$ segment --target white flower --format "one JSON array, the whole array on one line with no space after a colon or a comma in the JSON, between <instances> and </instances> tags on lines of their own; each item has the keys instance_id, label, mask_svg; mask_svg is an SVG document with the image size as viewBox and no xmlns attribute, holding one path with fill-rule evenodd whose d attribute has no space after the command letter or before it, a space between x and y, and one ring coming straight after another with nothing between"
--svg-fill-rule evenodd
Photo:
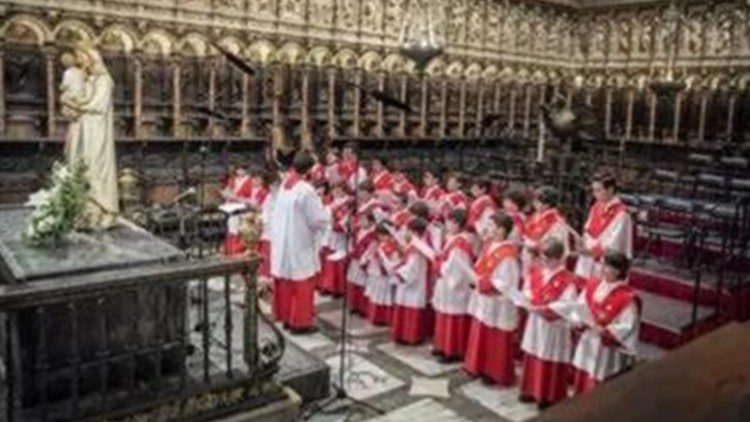
<instances>
[{"instance_id":1,"label":"white flower","mask_svg":"<svg viewBox=\"0 0 750 422\"><path fill-rule=\"evenodd\" d=\"M27 206L37 207L50 202L52 197L52 192L47 189L41 189L30 196L25 204Z\"/></svg>"}]
</instances>

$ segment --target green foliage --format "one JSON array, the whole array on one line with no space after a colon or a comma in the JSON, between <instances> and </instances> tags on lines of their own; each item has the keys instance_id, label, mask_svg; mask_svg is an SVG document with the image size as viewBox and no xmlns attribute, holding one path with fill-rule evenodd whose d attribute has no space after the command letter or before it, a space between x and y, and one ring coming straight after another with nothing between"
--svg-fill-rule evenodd
<instances>
[{"instance_id":1,"label":"green foliage","mask_svg":"<svg viewBox=\"0 0 750 422\"><path fill-rule=\"evenodd\" d=\"M83 214L88 200L89 186L86 176L87 168L82 159L72 164L65 164L58 162L53 164L50 187L38 191L29 198L26 205L34 207L34 210L30 216L24 236L25 240L35 247L54 247L67 235L75 229L77 223Z\"/></svg>"}]
</instances>

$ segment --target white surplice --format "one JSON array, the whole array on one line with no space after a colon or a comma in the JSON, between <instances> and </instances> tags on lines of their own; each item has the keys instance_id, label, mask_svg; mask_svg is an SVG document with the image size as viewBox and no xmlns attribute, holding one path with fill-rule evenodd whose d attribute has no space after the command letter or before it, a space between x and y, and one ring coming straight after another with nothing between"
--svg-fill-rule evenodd
<instances>
[{"instance_id":1,"label":"white surplice","mask_svg":"<svg viewBox=\"0 0 750 422\"><path fill-rule=\"evenodd\" d=\"M452 247L441 266L432 299L432 305L435 310L443 314L456 315L464 315L468 313L468 306L472 291L470 284L472 280L472 257L459 247ZM467 243L471 243L470 236L464 233L460 233L453 236L460 236L465 238ZM446 239L446 248L450 247L453 237Z\"/></svg>"},{"instance_id":2,"label":"white surplice","mask_svg":"<svg viewBox=\"0 0 750 422\"><path fill-rule=\"evenodd\" d=\"M273 206L273 211L270 217L271 247L271 265L270 270L273 277L289 280L306 280L318 273L321 267L319 256L319 240L323 230L330 224L330 214L323 205L315 189L307 182L301 179L292 184L289 179L299 177L292 173L287 173L282 181Z\"/></svg>"},{"instance_id":3,"label":"white surplice","mask_svg":"<svg viewBox=\"0 0 750 422\"><path fill-rule=\"evenodd\" d=\"M553 321L548 320L538 313L531 311L528 315L521 344L521 348L524 352L544 361L570 363L573 353L573 345L571 326L563 317ZM571 282L564 289L557 299L545 305L553 310L557 304L574 302L577 298L577 289L575 284ZM563 269L554 270L544 269L542 273L545 285ZM524 294L531 298L530 283L526 283Z\"/></svg>"},{"instance_id":4,"label":"white surplice","mask_svg":"<svg viewBox=\"0 0 750 422\"><path fill-rule=\"evenodd\" d=\"M519 321L517 308L507 296L503 293L488 295L480 293L476 288L472 293L469 303L469 314L473 317L487 326L505 331L514 331L518 326ZM521 273L517 258L506 258L501 261L493 271L490 280L493 287L498 292L502 292L517 289L520 281ZM499 247L504 243L510 243L506 241L499 244L495 247Z\"/></svg>"},{"instance_id":5,"label":"white surplice","mask_svg":"<svg viewBox=\"0 0 750 422\"><path fill-rule=\"evenodd\" d=\"M587 328L581 336L576 347L573 359L573 366L599 381L607 379L621 372L633 364L637 351L640 327L640 319L638 306L635 302L631 302L607 325L606 331L618 341L619 346L610 346L603 343L601 335L591 328ZM578 319L593 325L593 319L586 298L586 289L578 297ZM600 282L594 293L594 299L598 302L604 301L621 283L614 283Z\"/></svg>"}]
</instances>

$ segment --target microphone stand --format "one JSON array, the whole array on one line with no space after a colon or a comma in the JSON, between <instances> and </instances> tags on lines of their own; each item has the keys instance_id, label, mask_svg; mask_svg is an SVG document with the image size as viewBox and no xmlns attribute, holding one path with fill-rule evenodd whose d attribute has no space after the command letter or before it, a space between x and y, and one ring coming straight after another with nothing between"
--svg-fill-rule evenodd
<instances>
[{"instance_id":1,"label":"microphone stand","mask_svg":"<svg viewBox=\"0 0 750 422\"><path fill-rule=\"evenodd\" d=\"M334 391L333 395L302 416L302 420L308 420L314 415L318 413L329 415L343 413L347 413L357 406L369 409L380 415L386 413L377 407L364 401L353 398L347 391L345 386L346 372L346 357L347 351L346 346L349 340L349 335L347 329L349 317L348 316L348 294L349 284L345 279L341 311L339 362L338 384L333 381L332 386ZM360 164L358 157L354 172L354 185L353 214L358 210L359 197L358 192ZM347 243L347 256L350 258L354 251L354 246L356 239L354 235L353 225L354 215L347 222L347 232L351 239ZM329 410L325 410L335 403L349 401ZM346 273L348 273L348 266L352 264L349 259Z\"/></svg>"}]
</instances>

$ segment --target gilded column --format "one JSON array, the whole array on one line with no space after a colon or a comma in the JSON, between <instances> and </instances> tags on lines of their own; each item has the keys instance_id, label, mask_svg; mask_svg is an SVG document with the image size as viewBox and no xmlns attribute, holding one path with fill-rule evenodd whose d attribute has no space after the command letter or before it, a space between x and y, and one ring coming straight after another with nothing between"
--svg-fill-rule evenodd
<instances>
[{"instance_id":1,"label":"gilded column","mask_svg":"<svg viewBox=\"0 0 750 422\"><path fill-rule=\"evenodd\" d=\"M477 108L475 123L476 131L476 136L482 136L484 132L484 128L482 127L484 100L484 95L485 93L483 80L481 78L478 82Z\"/></svg>"},{"instance_id":2,"label":"gilded column","mask_svg":"<svg viewBox=\"0 0 750 422\"><path fill-rule=\"evenodd\" d=\"M736 93L732 92L730 95L727 114L728 112L726 127L726 131L728 139L731 139L733 132L733 127L734 119L736 104Z\"/></svg>"},{"instance_id":3,"label":"gilded column","mask_svg":"<svg viewBox=\"0 0 750 422\"><path fill-rule=\"evenodd\" d=\"M374 132L379 136L384 136L384 106L381 102L377 102L377 126ZM382 92L384 92L386 75L383 71L378 76L378 89Z\"/></svg>"},{"instance_id":4,"label":"gilded column","mask_svg":"<svg viewBox=\"0 0 750 422\"><path fill-rule=\"evenodd\" d=\"M302 139L311 139L310 126L311 128L310 119L310 92L309 86L310 68L305 65L302 69L301 92L301 108L300 112L301 124L301 133L303 133Z\"/></svg>"},{"instance_id":5,"label":"gilded column","mask_svg":"<svg viewBox=\"0 0 750 422\"><path fill-rule=\"evenodd\" d=\"M272 68L272 121L273 127L279 128L283 127L281 107L281 101L283 93L283 70L281 66L277 64L273 64L271 70Z\"/></svg>"},{"instance_id":6,"label":"gilded column","mask_svg":"<svg viewBox=\"0 0 750 422\"><path fill-rule=\"evenodd\" d=\"M327 69L328 89L328 102L327 106L328 122L328 129L329 139L332 139L336 137L336 119L335 110L336 78L336 67L331 67Z\"/></svg>"},{"instance_id":7,"label":"gilded column","mask_svg":"<svg viewBox=\"0 0 750 422\"><path fill-rule=\"evenodd\" d=\"M400 94L399 96L401 101L408 103L408 75L404 72L400 77ZM407 115L405 111L400 111L400 118L399 129L398 131L400 136L405 137L407 133Z\"/></svg>"},{"instance_id":8,"label":"gilded column","mask_svg":"<svg viewBox=\"0 0 750 422\"><path fill-rule=\"evenodd\" d=\"M674 115L673 128L673 132L672 141L676 143L679 139L680 123L681 111L681 107L683 96L682 92L677 92L675 99Z\"/></svg>"},{"instance_id":9,"label":"gilded column","mask_svg":"<svg viewBox=\"0 0 750 422\"><path fill-rule=\"evenodd\" d=\"M649 119L648 136L649 140L655 140L655 125L657 106L658 105L657 100L657 96L651 92L650 97L650 108Z\"/></svg>"},{"instance_id":10,"label":"gilded column","mask_svg":"<svg viewBox=\"0 0 750 422\"><path fill-rule=\"evenodd\" d=\"M703 90L701 97L700 108L699 125L698 138L698 142L703 142L705 138L705 126L706 124L708 92Z\"/></svg>"},{"instance_id":11,"label":"gilded column","mask_svg":"<svg viewBox=\"0 0 750 422\"><path fill-rule=\"evenodd\" d=\"M494 82L494 99L493 110L496 114L500 112L501 98L502 93L501 90L501 85L499 81Z\"/></svg>"},{"instance_id":12,"label":"gilded column","mask_svg":"<svg viewBox=\"0 0 750 422\"><path fill-rule=\"evenodd\" d=\"M362 94L360 89L354 89L354 103L352 108L353 112L352 119L353 125L353 129L352 134L355 138L360 136L361 109L361 104ZM362 86L363 74L361 69L357 68L354 71L355 84Z\"/></svg>"},{"instance_id":13,"label":"gilded column","mask_svg":"<svg viewBox=\"0 0 750 422\"><path fill-rule=\"evenodd\" d=\"M508 126L510 129L514 129L515 125L516 104L517 90L517 85L513 84L510 88L509 114L508 122Z\"/></svg>"},{"instance_id":14,"label":"gilded column","mask_svg":"<svg viewBox=\"0 0 750 422\"><path fill-rule=\"evenodd\" d=\"M460 80L459 112L458 133L459 138L465 136L465 122L466 114L465 110L466 106L466 87L467 83L466 78L462 76Z\"/></svg>"},{"instance_id":15,"label":"gilded column","mask_svg":"<svg viewBox=\"0 0 750 422\"><path fill-rule=\"evenodd\" d=\"M635 96L635 92L633 88L628 88L627 98L626 121L625 133L624 137L627 139L632 139L633 117L633 111Z\"/></svg>"},{"instance_id":16,"label":"gilded column","mask_svg":"<svg viewBox=\"0 0 750 422\"><path fill-rule=\"evenodd\" d=\"M5 135L6 123L6 113L5 94L5 90L4 77L0 77L0 135ZM0 40L0 75L4 75L4 53L5 49L4 43Z\"/></svg>"},{"instance_id":17,"label":"gilded column","mask_svg":"<svg viewBox=\"0 0 750 422\"><path fill-rule=\"evenodd\" d=\"M423 72L421 75L420 110L420 133L421 137L426 137L428 133L427 127L428 123L427 121L428 107L428 96L429 98L428 81L426 76Z\"/></svg>"},{"instance_id":18,"label":"gilded column","mask_svg":"<svg viewBox=\"0 0 750 422\"><path fill-rule=\"evenodd\" d=\"M55 51L52 45L44 46L43 52L45 57L46 77L46 93L47 129L47 137L54 137L56 134L56 123L55 84Z\"/></svg>"},{"instance_id":19,"label":"gilded column","mask_svg":"<svg viewBox=\"0 0 750 422\"><path fill-rule=\"evenodd\" d=\"M173 123L172 132L173 137L179 138L182 134L181 109L181 70L180 57L175 54L172 58L172 119Z\"/></svg>"},{"instance_id":20,"label":"gilded column","mask_svg":"<svg viewBox=\"0 0 750 422\"><path fill-rule=\"evenodd\" d=\"M531 102L532 88L531 84L527 84L525 88L524 118L523 125L523 132L525 137L528 137L530 134Z\"/></svg>"},{"instance_id":21,"label":"gilded column","mask_svg":"<svg viewBox=\"0 0 750 422\"><path fill-rule=\"evenodd\" d=\"M248 137L252 135L251 127L250 104L251 96L250 86L251 80L249 75L243 72L242 75L242 94L241 115L242 113L241 122L241 137Z\"/></svg>"},{"instance_id":22,"label":"gilded column","mask_svg":"<svg viewBox=\"0 0 750 422\"><path fill-rule=\"evenodd\" d=\"M612 110L612 101L613 95L611 86L606 88L605 98L606 102L605 109L605 134L606 138L609 138L611 134Z\"/></svg>"},{"instance_id":23,"label":"gilded column","mask_svg":"<svg viewBox=\"0 0 750 422\"><path fill-rule=\"evenodd\" d=\"M217 73L217 61L213 59L209 59L208 66L209 66L208 81L208 102L207 106L210 111L215 111L216 107L216 95ZM216 133L216 119L212 116L209 115L208 120L207 134L209 138L213 138Z\"/></svg>"},{"instance_id":24,"label":"gilded column","mask_svg":"<svg viewBox=\"0 0 750 422\"><path fill-rule=\"evenodd\" d=\"M441 137L446 137L447 121L447 107L448 103L447 99L448 87L448 80L444 75L441 82L440 105L439 132Z\"/></svg>"},{"instance_id":25,"label":"gilded column","mask_svg":"<svg viewBox=\"0 0 750 422\"><path fill-rule=\"evenodd\" d=\"M142 129L143 105L142 101L143 83L143 57L140 52L136 52L133 54L134 76L133 103L133 134L135 138L140 138L142 133Z\"/></svg>"}]
</instances>

